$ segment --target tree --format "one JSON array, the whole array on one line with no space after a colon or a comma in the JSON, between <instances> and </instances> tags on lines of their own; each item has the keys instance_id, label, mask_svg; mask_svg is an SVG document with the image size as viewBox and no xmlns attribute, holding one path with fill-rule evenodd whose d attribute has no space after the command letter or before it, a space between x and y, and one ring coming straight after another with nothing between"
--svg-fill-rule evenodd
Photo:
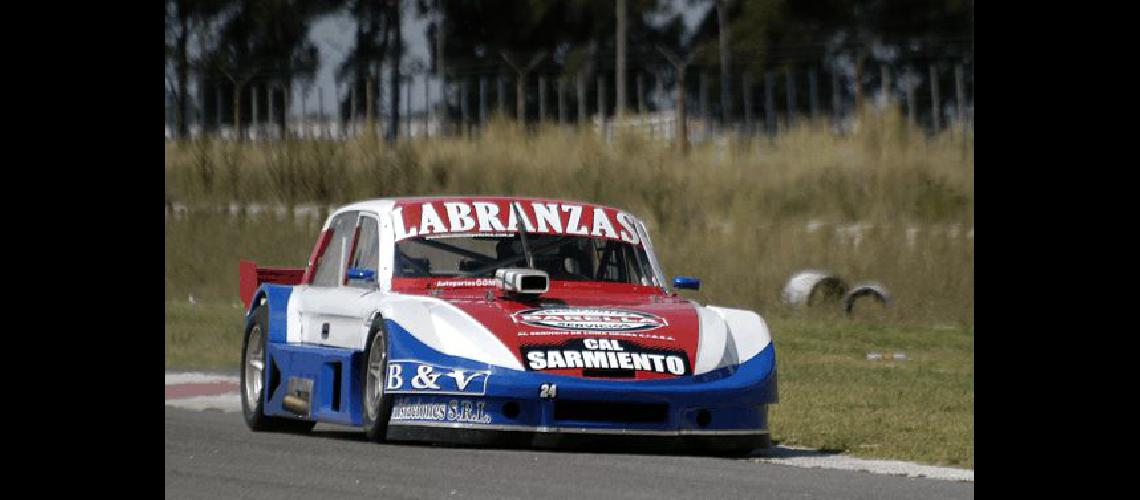
<instances>
[{"instance_id":1,"label":"tree","mask_svg":"<svg viewBox=\"0 0 1140 500\"><path fill-rule=\"evenodd\" d=\"M313 75L319 62L319 53L308 37L310 23L315 16L337 8L340 3L335 1L275 0L230 0L222 11L227 14L218 31L214 45L202 59L201 70L222 75L233 84L233 120L236 139L242 140L241 98L243 90L254 78L263 78L290 89L294 78ZM280 125L284 135L287 125L283 119Z\"/></svg>"},{"instance_id":2,"label":"tree","mask_svg":"<svg viewBox=\"0 0 1140 500\"><path fill-rule=\"evenodd\" d=\"M720 102L722 110L721 117L722 125L731 122L731 53L729 44L731 28L728 21L728 0L716 0L716 11L718 23L719 46L721 78L720 86L721 90L720 97Z\"/></svg>"},{"instance_id":3,"label":"tree","mask_svg":"<svg viewBox=\"0 0 1140 500\"><path fill-rule=\"evenodd\" d=\"M400 84L400 61L403 49L401 29L402 21L401 17L400 0L389 0L388 31L391 35L392 41L394 46L391 51L392 62L390 72L390 102L388 131L386 136L389 142L393 142L398 138L399 124Z\"/></svg>"},{"instance_id":4,"label":"tree","mask_svg":"<svg viewBox=\"0 0 1140 500\"><path fill-rule=\"evenodd\" d=\"M352 94L345 97L346 102L341 105L349 109L348 115L351 121L360 111L359 107L363 103L368 123L369 134L374 133L374 122L375 106L372 98L380 68L388 54L392 35L390 19L393 15L391 2L387 0L356 0L349 4L349 12L355 18L356 28L354 43L337 71L338 79L349 79L353 90L363 88L365 98L363 102L359 99L353 99Z\"/></svg>"},{"instance_id":5,"label":"tree","mask_svg":"<svg viewBox=\"0 0 1140 500\"><path fill-rule=\"evenodd\" d=\"M673 70L675 98L674 106L676 115L676 137L678 148L682 154L687 154L689 149L686 102L685 77L689 65L697 54L696 48L698 40L693 36L687 36L681 14L676 14L671 20L661 26L653 35L654 47Z\"/></svg>"},{"instance_id":6,"label":"tree","mask_svg":"<svg viewBox=\"0 0 1140 500\"><path fill-rule=\"evenodd\" d=\"M616 0L615 5L616 29L615 33L616 57L615 83L616 89L615 113L619 118L625 113L626 95L627 91L626 82L626 50L627 34L626 35L628 9L627 10L626 0Z\"/></svg>"},{"instance_id":7,"label":"tree","mask_svg":"<svg viewBox=\"0 0 1140 500\"><path fill-rule=\"evenodd\" d=\"M198 25L217 15L229 3L225 0L169 0L165 3L166 7L167 60L173 59L175 78L171 90L175 97L175 136L181 139L189 137L189 103L188 80L193 62L189 55L190 38Z\"/></svg>"}]
</instances>

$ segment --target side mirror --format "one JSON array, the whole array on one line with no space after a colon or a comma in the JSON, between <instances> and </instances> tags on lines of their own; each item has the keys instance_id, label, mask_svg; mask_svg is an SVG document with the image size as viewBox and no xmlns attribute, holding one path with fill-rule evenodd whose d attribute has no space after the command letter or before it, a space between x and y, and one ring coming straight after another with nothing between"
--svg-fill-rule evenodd
<instances>
[{"instance_id":1,"label":"side mirror","mask_svg":"<svg viewBox=\"0 0 1140 500\"><path fill-rule=\"evenodd\" d=\"M349 268L346 273L346 278L349 280L361 280L370 282L374 282L375 280L376 271L372 269L360 268Z\"/></svg>"},{"instance_id":2,"label":"side mirror","mask_svg":"<svg viewBox=\"0 0 1140 500\"><path fill-rule=\"evenodd\" d=\"M673 286L675 289L698 290L700 289L700 279L693 277L678 276L673 279Z\"/></svg>"}]
</instances>

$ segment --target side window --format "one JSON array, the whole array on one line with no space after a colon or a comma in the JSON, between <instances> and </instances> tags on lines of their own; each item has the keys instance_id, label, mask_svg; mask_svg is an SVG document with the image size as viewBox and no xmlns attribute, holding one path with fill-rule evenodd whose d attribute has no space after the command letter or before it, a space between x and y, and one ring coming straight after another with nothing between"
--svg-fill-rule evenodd
<instances>
[{"instance_id":1,"label":"side window","mask_svg":"<svg viewBox=\"0 0 1140 500\"><path fill-rule=\"evenodd\" d=\"M313 286L338 286L342 281L346 268L347 255L354 236L357 216L357 212L346 212L335 217L330 225L332 236L330 241L324 252L319 258L317 263L313 281Z\"/></svg>"},{"instance_id":2,"label":"side window","mask_svg":"<svg viewBox=\"0 0 1140 500\"><path fill-rule=\"evenodd\" d=\"M379 273L379 243L378 224L376 219L372 217L361 217L355 249L349 263L349 268L369 269L375 272ZM375 279L370 281L353 279L347 281L347 285L368 287L375 283Z\"/></svg>"}]
</instances>

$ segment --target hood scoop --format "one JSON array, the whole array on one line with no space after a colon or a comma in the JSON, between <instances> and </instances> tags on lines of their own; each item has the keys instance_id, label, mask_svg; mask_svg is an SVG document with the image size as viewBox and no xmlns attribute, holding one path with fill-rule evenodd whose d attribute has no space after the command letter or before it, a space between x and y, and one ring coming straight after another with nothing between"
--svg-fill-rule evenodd
<instances>
[{"instance_id":1,"label":"hood scoop","mask_svg":"<svg viewBox=\"0 0 1140 500\"><path fill-rule=\"evenodd\" d=\"M509 294L515 294L534 298L549 291L550 278L546 271L524 268L505 268L496 270L495 276L499 288Z\"/></svg>"}]
</instances>

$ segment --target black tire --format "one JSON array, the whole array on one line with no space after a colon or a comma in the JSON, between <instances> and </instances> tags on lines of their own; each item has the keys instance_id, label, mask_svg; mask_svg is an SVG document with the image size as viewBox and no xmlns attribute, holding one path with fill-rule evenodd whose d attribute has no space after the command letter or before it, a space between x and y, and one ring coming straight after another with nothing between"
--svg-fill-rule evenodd
<instances>
[{"instance_id":1,"label":"black tire","mask_svg":"<svg viewBox=\"0 0 1140 500\"><path fill-rule=\"evenodd\" d=\"M368 440L381 443L385 440L393 404L393 396L384 392L388 357L386 341L387 333L382 320L378 318L374 323L369 335L362 363L362 372L361 385L362 421L365 434ZM379 398L374 398L370 409L369 382L377 384L380 392ZM378 373L370 371L374 351L381 356Z\"/></svg>"},{"instance_id":2,"label":"black tire","mask_svg":"<svg viewBox=\"0 0 1140 500\"><path fill-rule=\"evenodd\" d=\"M268 309L259 305L254 310L244 332L241 363L241 382L240 387L243 415L246 424L253 432L281 432L304 433L308 432L316 425L315 421L265 416L264 410L264 393L268 388L267 382L269 367L265 362L268 342ZM247 357L251 336L256 337L255 346L260 348L259 358L262 364L260 390L254 391L247 383L247 377L251 375ZM251 402L251 391L256 394Z\"/></svg>"}]
</instances>

